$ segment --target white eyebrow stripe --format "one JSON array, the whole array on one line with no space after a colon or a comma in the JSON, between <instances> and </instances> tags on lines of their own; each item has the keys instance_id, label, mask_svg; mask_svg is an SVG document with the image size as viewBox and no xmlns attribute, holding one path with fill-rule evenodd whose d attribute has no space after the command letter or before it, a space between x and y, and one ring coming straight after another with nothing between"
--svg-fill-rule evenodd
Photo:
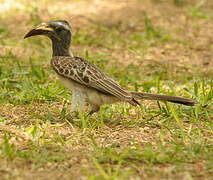
<instances>
[{"instance_id":1,"label":"white eyebrow stripe","mask_svg":"<svg viewBox=\"0 0 213 180\"><path fill-rule=\"evenodd\" d=\"M71 30L69 26L63 23L59 22L56 23L64 27L65 29L70 30Z\"/></svg>"}]
</instances>

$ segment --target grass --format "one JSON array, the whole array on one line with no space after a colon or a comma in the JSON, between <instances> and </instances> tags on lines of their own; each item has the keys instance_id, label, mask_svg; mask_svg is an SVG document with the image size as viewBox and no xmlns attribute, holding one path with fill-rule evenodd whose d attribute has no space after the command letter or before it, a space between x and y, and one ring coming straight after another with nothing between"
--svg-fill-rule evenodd
<instances>
[{"instance_id":1,"label":"grass","mask_svg":"<svg viewBox=\"0 0 213 180\"><path fill-rule=\"evenodd\" d=\"M95 15L90 12L93 7L93 2L77 1L68 2L62 0L60 5L55 1L44 1L27 4L20 0L20 6L1 12L0 39L0 110L0 178L5 179L72 179L199 179L211 179L213 171L213 124L212 99L213 95L212 62L212 48L211 44L213 23L211 8L213 4L208 1L190 1L174 0L166 2L157 0L149 1L132 1L127 4L112 1L110 5L102 0L94 11ZM73 36L72 50L77 55L85 58L95 64L129 90L184 96L197 100L198 104L194 107L189 107L162 102L143 101L141 107L133 107L127 104L116 104L103 106L99 113L89 116L85 112L80 112L78 117L73 117L70 113L70 92L60 84L49 64L51 54L50 41L43 37L37 37L26 40L21 39L27 31L44 20L60 18L72 22ZM54 7L59 9L61 5L78 7L78 11L69 11L65 9L59 12ZM131 18L126 11L127 6L129 11Z\"/></svg>"}]
</instances>

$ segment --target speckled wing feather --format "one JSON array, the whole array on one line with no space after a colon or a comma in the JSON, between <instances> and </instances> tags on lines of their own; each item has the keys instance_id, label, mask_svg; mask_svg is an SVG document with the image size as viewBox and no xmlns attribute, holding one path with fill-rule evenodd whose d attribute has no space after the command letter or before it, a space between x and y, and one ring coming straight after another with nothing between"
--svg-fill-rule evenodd
<instances>
[{"instance_id":1,"label":"speckled wing feather","mask_svg":"<svg viewBox=\"0 0 213 180\"><path fill-rule=\"evenodd\" d=\"M125 90L117 83L112 79L98 69L97 67L83 59L78 57L60 56L54 56L51 61L54 70L60 75L75 81L88 87L94 88L104 93L114 95L114 96L127 101L131 101L133 98L131 93Z\"/></svg>"}]
</instances>

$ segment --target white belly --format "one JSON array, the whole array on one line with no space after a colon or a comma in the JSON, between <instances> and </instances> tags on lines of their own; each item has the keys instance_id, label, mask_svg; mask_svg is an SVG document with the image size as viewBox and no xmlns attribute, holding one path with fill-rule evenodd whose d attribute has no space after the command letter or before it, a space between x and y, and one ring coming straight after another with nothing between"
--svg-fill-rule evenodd
<instances>
[{"instance_id":1,"label":"white belly","mask_svg":"<svg viewBox=\"0 0 213 180\"><path fill-rule=\"evenodd\" d=\"M113 96L104 94L99 91L96 90L92 88L90 88L84 85L82 85L76 82L69 79L65 78L61 76L58 76L62 83L65 87L72 91L74 97L76 93L78 93L78 97L82 99L82 101L85 101L92 105L95 105L100 106L104 104L111 104L119 101L119 99Z\"/></svg>"}]
</instances>

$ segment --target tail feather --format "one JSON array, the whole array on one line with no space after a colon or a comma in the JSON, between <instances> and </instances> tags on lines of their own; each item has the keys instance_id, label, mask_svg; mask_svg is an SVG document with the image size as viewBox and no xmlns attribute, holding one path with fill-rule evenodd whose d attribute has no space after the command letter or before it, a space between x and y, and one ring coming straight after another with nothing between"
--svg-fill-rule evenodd
<instances>
[{"instance_id":1,"label":"tail feather","mask_svg":"<svg viewBox=\"0 0 213 180\"><path fill-rule=\"evenodd\" d=\"M133 96L133 98L138 99L156 100L168 101L171 102L185 105L190 106L194 106L197 102L192 99L185 98L181 97L165 95L156 94L148 93L135 92L131 92Z\"/></svg>"}]
</instances>

